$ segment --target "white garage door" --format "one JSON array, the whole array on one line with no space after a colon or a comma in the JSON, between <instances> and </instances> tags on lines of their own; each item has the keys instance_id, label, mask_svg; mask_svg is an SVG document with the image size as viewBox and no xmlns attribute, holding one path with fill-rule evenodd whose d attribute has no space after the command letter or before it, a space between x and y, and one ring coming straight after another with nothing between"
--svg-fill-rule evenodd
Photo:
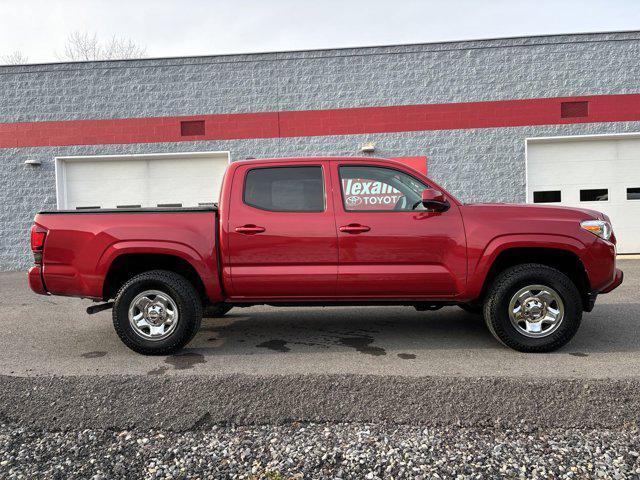
<instances>
[{"instance_id":1,"label":"white garage door","mask_svg":"<svg viewBox=\"0 0 640 480\"><path fill-rule=\"evenodd\" d=\"M622 135L618 136L584 137L541 139L529 139L527 145L527 202L552 204L589 208L607 214L611 219L618 242L618 253L640 253L640 135Z\"/></svg>"},{"instance_id":2,"label":"white garage door","mask_svg":"<svg viewBox=\"0 0 640 480\"><path fill-rule=\"evenodd\" d=\"M190 207L209 204L217 202L224 171L229 162L229 152L199 152L197 153L138 155L91 157L65 157L56 159L56 175L59 209L111 208L160 207Z\"/></svg>"}]
</instances>

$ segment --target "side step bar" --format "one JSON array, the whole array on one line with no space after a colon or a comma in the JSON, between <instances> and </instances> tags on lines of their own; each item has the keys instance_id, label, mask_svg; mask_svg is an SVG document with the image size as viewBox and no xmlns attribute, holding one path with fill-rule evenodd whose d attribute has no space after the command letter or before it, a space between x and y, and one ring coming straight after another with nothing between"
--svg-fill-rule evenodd
<instances>
[{"instance_id":1,"label":"side step bar","mask_svg":"<svg viewBox=\"0 0 640 480\"><path fill-rule=\"evenodd\" d=\"M113 308L114 304L114 302L109 302L101 304L89 306L86 310L87 314L92 314L99 313L99 312Z\"/></svg>"}]
</instances>

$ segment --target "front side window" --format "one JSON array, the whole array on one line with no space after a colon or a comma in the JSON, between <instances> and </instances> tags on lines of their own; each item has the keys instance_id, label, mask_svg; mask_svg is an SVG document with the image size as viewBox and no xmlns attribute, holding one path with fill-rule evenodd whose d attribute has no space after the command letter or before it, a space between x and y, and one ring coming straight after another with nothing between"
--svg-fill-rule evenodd
<instances>
[{"instance_id":1,"label":"front side window","mask_svg":"<svg viewBox=\"0 0 640 480\"><path fill-rule=\"evenodd\" d=\"M283 212L324 212L325 203L322 168L318 166L301 166L299 167L268 167L249 170L246 175L243 194L243 200L246 204L263 210Z\"/></svg>"},{"instance_id":2,"label":"front side window","mask_svg":"<svg viewBox=\"0 0 640 480\"><path fill-rule=\"evenodd\" d=\"M428 187L420 181L408 174L391 168L372 166L342 166L339 168L342 190L342 197L345 210L350 211L401 211L424 210L421 200L422 196L422 191Z\"/></svg>"}]
</instances>

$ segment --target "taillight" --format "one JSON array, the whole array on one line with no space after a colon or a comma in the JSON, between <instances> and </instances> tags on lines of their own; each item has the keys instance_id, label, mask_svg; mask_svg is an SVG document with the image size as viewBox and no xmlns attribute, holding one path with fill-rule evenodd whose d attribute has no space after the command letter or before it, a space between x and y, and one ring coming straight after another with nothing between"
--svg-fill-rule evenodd
<instances>
[{"instance_id":1,"label":"taillight","mask_svg":"<svg viewBox=\"0 0 640 480\"><path fill-rule=\"evenodd\" d=\"M31 235L30 237L31 249L34 255L34 260L36 264L42 264L42 253L46 236L47 230L42 227L38 225L34 224L31 228Z\"/></svg>"}]
</instances>

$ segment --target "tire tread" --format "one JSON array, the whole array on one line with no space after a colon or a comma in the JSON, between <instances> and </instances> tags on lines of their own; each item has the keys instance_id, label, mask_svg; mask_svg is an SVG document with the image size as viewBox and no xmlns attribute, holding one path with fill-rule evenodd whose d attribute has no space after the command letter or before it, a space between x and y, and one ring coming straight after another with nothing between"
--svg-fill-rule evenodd
<instances>
[{"instance_id":1,"label":"tire tread","mask_svg":"<svg viewBox=\"0 0 640 480\"><path fill-rule=\"evenodd\" d=\"M152 270L134 276L122 285L117 294L112 313L113 324L116 332L125 345L136 352L146 355L167 355L181 349L196 335L200 328L202 316L202 303L197 292L191 283L182 276L174 272L163 270ZM161 347L145 347L132 340L126 333L118 318L118 312L121 306L122 297L128 289L141 282L158 282L166 284L180 297L180 301L185 303L187 308L192 308L191 321L187 321L187 328L182 335L170 336L171 342ZM188 312L181 312L181 321L185 321L184 317L189 318Z\"/></svg>"},{"instance_id":2,"label":"tire tread","mask_svg":"<svg viewBox=\"0 0 640 480\"><path fill-rule=\"evenodd\" d=\"M535 353L549 352L559 349L571 340L580 326L582 315L582 300L577 288L571 279L557 269L541 264L527 263L510 267L498 275L491 286L485 300L484 307L484 317L486 326L493 336L505 346L522 352ZM517 282L527 277L544 277L561 285L564 291L565 315L563 323L556 332L560 332L553 341L536 345L528 344L520 341L504 328L496 317L503 306L499 306L501 295ZM571 319L566 317L570 309L566 308L572 304L576 307L575 318Z\"/></svg>"}]
</instances>

